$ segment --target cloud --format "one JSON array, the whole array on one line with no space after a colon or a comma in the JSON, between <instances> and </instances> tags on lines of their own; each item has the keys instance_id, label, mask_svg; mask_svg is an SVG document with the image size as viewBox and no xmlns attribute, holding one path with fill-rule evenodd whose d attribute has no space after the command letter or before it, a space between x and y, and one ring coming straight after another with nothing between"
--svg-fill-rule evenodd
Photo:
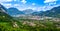
<instances>
[{"instance_id":1,"label":"cloud","mask_svg":"<svg viewBox=\"0 0 60 31\"><path fill-rule=\"evenodd\" d=\"M37 4L33 3L32 3L33 6Z\"/></svg>"},{"instance_id":2,"label":"cloud","mask_svg":"<svg viewBox=\"0 0 60 31\"><path fill-rule=\"evenodd\" d=\"M44 3L48 3L55 2L58 0L45 0Z\"/></svg>"},{"instance_id":3,"label":"cloud","mask_svg":"<svg viewBox=\"0 0 60 31\"><path fill-rule=\"evenodd\" d=\"M25 0L20 1L24 4L28 1Z\"/></svg>"},{"instance_id":4,"label":"cloud","mask_svg":"<svg viewBox=\"0 0 60 31\"><path fill-rule=\"evenodd\" d=\"M37 6L37 4L33 2L33 3L31 3L31 5L28 5L28 6L26 5L27 1L26 0L0 0L1 4L4 5L6 8L14 7L17 8L22 11L22 10L25 10L25 9L32 9L32 10L41 11L42 9L44 11L52 9L53 7L56 7L60 5L56 5L56 2L57 0L46 0L44 1L45 5L42 6ZM15 2L13 2L14 4L11 3L5 3L5 2L12 2L12 1L15 1ZM20 4L20 3L23 3L23 4ZM18 1L19 1L19 2ZM16 3L15 2L16 2ZM17 2L18 2L18 3ZM52 5L52 6L51 5Z\"/></svg>"},{"instance_id":5,"label":"cloud","mask_svg":"<svg viewBox=\"0 0 60 31\"><path fill-rule=\"evenodd\" d=\"M48 4L50 5L55 5L57 3L55 2L51 3Z\"/></svg>"},{"instance_id":6,"label":"cloud","mask_svg":"<svg viewBox=\"0 0 60 31\"><path fill-rule=\"evenodd\" d=\"M12 5L15 7L19 7L21 5L17 4Z\"/></svg>"},{"instance_id":7,"label":"cloud","mask_svg":"<svg viewBox=\"0 0 60 31\"><path fill-rule=\"evenodd\" d=\"M15 4L16 8L18 8L21 12L22 10L31 9L37 11L43 11L50 10L55 7L60 6L58 5L52 5L54 6L49 5L39 6L26 6L28 7L24 6L22 8L20 4L18 7L18 4Z\"/></svg>"},{"instance_id":8,"label":"cloud","mask_svg":"<svg viewBox=\"0 0 60 31\"><path fill-rule=\"evenodd\" d=\"M45 0L44 3L48 6L52 6L57 5L57 1L59 0Z\"/></svg>"},{"instance_id":9,"label":"cloud","mask_svg":"<svg viewBox=\"0 0 60 31\"><path fill-rule=\"evenodd\" d=\"M12 2L14 0L0 0L0 5L1 3L4 7L8 8L12 7L12 4L10 3L5 3L8 2Z\"/></svg>"},{"instance_id":10,"label":"cloud","mask_svg":"<svg viewBox=\"0 0 60 31\"><path fill-rule=\"evenodd\" d=\"M13 1L18 1L16 0L15 0Z\"/></svg>"},{"instance_id":11,"label":"cloud","mask_svg":"<svg viewBox=\"0 0 60 31\"><path fill-rule=\"evenodd\" d=\"M51 10L52 8L60 6L60 4L56 4L58 5L52 5L54 6L48 5L46 5L38 7L37 8L38 11L42 11Z\"/></svg>"},{"instance_id":12,"label":"cloud","mask_svg":"<svg viewBox=\"0 0 60 31\"><path fill-rule=\"evenodd\" d=\"M35 10L38 8L36 7L29 7L25 9L30 9Z\"/></svg>"},{"instance_id":13,"label":"cloud","mask_svg":"<svg viewBox=\"0 0 60 31\"><path fill-rule=\"evenodd\" d=\"M0 4L2 2L11 2L13 0L0 0Z\"/></svg>"},{"instance_id":14,"label":"cloud","mask_svg":"<svg viewBox=\"0 0 60 31\"><path fill-rule=\"evenodd\" d=\"M12 4L6 4L2 3L3 6L7 8L13 7Z\"/></svg>"}]
</instances>

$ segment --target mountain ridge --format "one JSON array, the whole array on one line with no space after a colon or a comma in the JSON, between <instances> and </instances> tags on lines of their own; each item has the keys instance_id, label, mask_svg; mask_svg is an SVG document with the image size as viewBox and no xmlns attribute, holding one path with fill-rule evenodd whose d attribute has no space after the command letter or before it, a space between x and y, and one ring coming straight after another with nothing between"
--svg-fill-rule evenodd
<instances>
[{"instance_id":1,"label":"mountain ridge","mask_svg":"<svg viewBox=\"0 0 60 31\"><path fill-rule=\"evenodd\" d=\"M34 15L38 14L36 15L41 16L53 17L59 17L60 19L60 6L56 7L55 7L50 10L39 12L35 14L31 14Z\"/></svg>"}]
</instances>

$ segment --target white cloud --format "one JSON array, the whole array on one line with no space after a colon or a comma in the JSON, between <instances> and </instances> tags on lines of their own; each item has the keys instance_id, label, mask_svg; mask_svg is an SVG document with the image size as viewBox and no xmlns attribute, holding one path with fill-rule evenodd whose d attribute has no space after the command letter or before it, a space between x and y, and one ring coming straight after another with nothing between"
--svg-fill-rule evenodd
<instances>
[{"instance_id":1,"label":"white cloud","mask_svg":"<svg viewBox=\"0 0 60 31\"><path fill-rule=\"evenodd\" d=\"M60 6L58 5L53 5L57 3L55 2L58 0L46 0L43 2L49 5L40 6L36 6L36 3L32 3L30 7L30 5L26 6L28 5L23 5L26 4L27 1L25 0L21 0L23 1L19 0L23 3L23 4L16 4L12 5L11 3L3 3L4 2L11 2L12 0L4 0L0 0L0 2L2 2L1 4L5 6L6 8L15 7L22 11L23 10L27 9L31 9L34 10L39 11L43 10L44 11L52 9L54 7ZM14 1L15 1L17 0L13 0ZM52 5L54 6L51 6Z\"/></svg>"},{"instance_id":2,"label":"white cloud","mask_svg":"<svg viewBox=\"0 0 60 31\"><path fill-rule=\"evenodd\" d=\"M24 4L28 1L25 0L20 1Z\"/></svg>"},{"instance_id":3,"label":"white cloud","mask_svg":"<svg viewBox=\"0 0 60 31\"><path fill-rule=\"evenodd\" d=\"M58 3L57 5L53 5L53 6L50 5L46 6L48 5L38 7L37 9L38 11L42 11L51 10L52 8L60 6Z\"/></svg>"},{"instance_id":4,"label":"white cloud","mask_svg":"<svg viewBox=\"0 0 60 31\"><path fill-rule=\"evenodd\" d=\"M13 1L18 1L16 0L15 0Z\"/></svg>"},{"instance_id":5,"label":"white cloud","mask_svg":"<svg viewBox=\"0 0 60 31\"><path fill-rule=\"evenodd\" d=\"M49 5L55 5L57 3L55 2L53 3L49 3Z\"/></svg>"},{"instance_id":6,"label":"white cloud","mask_svg":"<svg viewBox=\"0 0 60 31\"><path fill-rule=\"evenodd\" d=\"M14 0L0 0L0 4L1 4L7 8L11 7L12 6L11 3L8 4L4 2L12 2Z\"/></svg>"},{"instance_id":7,"label":"white cloud","mask_svg":"<svg viewBox=\"0 0 60 31\"><path fill-rule=\"evenodd\" d=\"M32 3L33 6L37 4L33 3Z\"/></svg>"},{"instance_id":8,"label":"white cloud","mask_svg":"<svg viewBox=\"0 0 60 31\"><path fill-rule=\"evenodd\" d=\"M50 10L55 7L60 6L58 5L52 5L54 6L48 5L49 6L46 5L44 6L37 6L39 7L35 6L36 7L31 6L25 7L27 6L23 7L19 6L20 7L15 7L18 8L21 12L22 10L31 9L37 11L43 11Z\"/></svg>"},{"instance_id":9,"label":"white cloud","mask_svg":"<svg viewBox=\"0 0 60 31\"><path fill-rule=\"evenodd\" d=\"M45 0L44 3L56 2L58 0Z\"/></svg>"},{"instance_id":10,"label":"white cloud","mask_svg":"<svg viewBox=\"0 0 60 31\"><path fill-rule=\"evenodd\" d=\"M7 2L11 2L13 0L6 0Z\"/></svg>"},{"instance_id":11,"label":"white cloud","mask_svg":"<svg viewBox=\"0 0 60 31\"><path fill-rule=\"evenodd\" d=\"M44 3L48 5L46 6L56 5L58 0L45 0Z\"/></svg>"},{"instance_id":12,"label":"white cloud","mask_svg":"<svg viewBox=\"0 0 60 31\"><path fill-rule=\"evenodd\" d=\"M0 0L0 4L2 2L11 2L13 0Z\"/></svg>"},{"instance_id":13,"label":"white cloud","mask_svg":"<svg viewBox=\"0 0 60 31\"><path fill-rule=\"evenodd\" d=\"M12 5L15 7L19 7L21 5L17 4Z\"/></svg>"},{"instance_id":14,"label":"white cloud","mask_svg":"<svg viewBox=\"0 0 60 31\"><path fill-rule=\"evenodd\" d=\"M38 8L36 7L29 7L25 9L30 9L35 10Z\"/></svg>"},{"instance_id":15,"label":"white cloud","mask_svg":"<svg viewBox=\"0 0 60 31\"><path fill-rule=\"evenodd\" d=\"M7 8L13 7L12 4L1 4Z\"/></svg>"}]
</instances>

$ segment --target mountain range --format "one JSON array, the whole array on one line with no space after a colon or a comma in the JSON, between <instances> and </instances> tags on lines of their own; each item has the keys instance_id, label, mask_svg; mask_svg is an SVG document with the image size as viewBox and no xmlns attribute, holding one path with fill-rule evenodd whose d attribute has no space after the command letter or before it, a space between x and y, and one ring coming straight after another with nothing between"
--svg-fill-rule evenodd
<instances>
[{"instance_id":1,"label":"mountain range","mask_svg":"<svg viewBox=\"0 0 60 31\"><path fill-rule=\"evenodd\" d=\"M34 15L34 16L48 16L48 17L59 17L60 18L60 6L52 8L51 10L46 10L46 11L39 11L39 12L35 11L31 9L27 9L22 11L18 10L17 8L12 7L7 9L3 5L0 4L0 8L5 9L3 11L6 13L10 15L22 15L23 14L23 15ZM5 11L4 11L5 10Z\"/></svg>"},{"instance_id":2,"label":"mountain range","mask_svg":"<svg viewBox=\"0 0 60 31\"><path fill-rule=\"evenodd\" d=\"M50 10L44 11L37 12L33 12L32 15L36 15L35 16L37 15L39 16L43 16L54 17L59 17L60 19L60 6L56 7L55 7Z\"/></svg>"}]
</instances>

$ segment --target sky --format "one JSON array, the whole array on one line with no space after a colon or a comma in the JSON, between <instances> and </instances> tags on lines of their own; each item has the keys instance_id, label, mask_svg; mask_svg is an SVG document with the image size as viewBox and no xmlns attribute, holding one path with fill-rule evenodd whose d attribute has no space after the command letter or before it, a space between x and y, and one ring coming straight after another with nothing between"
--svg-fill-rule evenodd
<instances>
[{"instance_id":1,"label":"sky","mask_svg":"<svg viewBox=\"0 0 60 31\"><path fill-rule=\"evenodd\" d=\"M0 0L0 5L1 3L4 7L9 8L13 7L19 9L19 11L26 10L27 9L31 9L37 11L44 11L52 9L52 8L60 6L60 0Z\"/></svg>"}]
</instances>

